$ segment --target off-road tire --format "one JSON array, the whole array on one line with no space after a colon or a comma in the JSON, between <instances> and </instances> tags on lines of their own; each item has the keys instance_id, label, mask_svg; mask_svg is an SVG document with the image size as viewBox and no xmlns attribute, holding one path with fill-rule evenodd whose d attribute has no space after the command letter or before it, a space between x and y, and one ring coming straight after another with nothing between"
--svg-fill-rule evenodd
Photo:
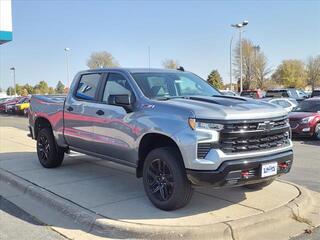
<instances>
[{"instance_id":1,"label":"off-road tire","mask_svg":"<svg viewBox=\"0 0 320 240\"><path fill-rule=\"evenodd\" d=\"M64 152L63 148L59 147L56 143L52 132L51 129L45 128L40 130L37 137L37 152L38 158L42 166L46 168L53 168L57 167L61 165L64 157Z\"/></svg>"},{"instance_id":2,"label":"off-road tire","mask_svg":"<svg viewBox=\"0 0 320 240\"><path fill-rule=\"evenodd\" d=\"M157 208L168 211L178 209L184 207L190 200L193 193L193 189L191 183L187 178L185 168L178 150L172 147L163 147L152 150L146 157L143 168L143 182L145 191L149 199ZM160 165L164 169L161 176ZM154 192L157 188L160 187L158 191ZM163 187L161 195L161 187ZM159 173L157 175L157 168ZM165 179L161 178L164 176Z\"/></svg>"}]
</instances>

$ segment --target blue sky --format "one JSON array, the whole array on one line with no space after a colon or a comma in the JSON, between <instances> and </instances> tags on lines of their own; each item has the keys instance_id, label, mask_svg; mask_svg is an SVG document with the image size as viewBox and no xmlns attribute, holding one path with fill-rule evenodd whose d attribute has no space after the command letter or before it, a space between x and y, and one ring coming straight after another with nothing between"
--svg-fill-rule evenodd
<instances>
[{"instance_id":1,"label":"blue sky","mask_svg":"<svg viewBox=\"0 0 320 240\"><path fill-rule=\"evenodd\" d=\"M71 47L70 58L70 75L74 75L77 71L86 69L86 62L91 52L105 50L111 53L123 67L148 67L148 46L151 45L151 67L161 67L161 62L167 58L177 59L185 68L205 78L211 70L218 69L225 82L229 82L229 41L232 36L238 37L237 32L231 28L230 24L248 20L249 24L245 30L244 37L251 39L254 43L260 45L269 60L269 65L274 69L282 60L295 58L305 60L312 55L320 54L320 1L138 1L83 1L69 0L61 1L47 0L39 1L13 0L13 42L0 46L0 79L2 88L7 88L12 83L12 74L9 69L12 65L16 67L16 77L19 84L29 83L33 85L42 80L46 80L50 86L55 86L59 80L66 83L66 73L64 47Z\"/></svg>"}]
</instances>

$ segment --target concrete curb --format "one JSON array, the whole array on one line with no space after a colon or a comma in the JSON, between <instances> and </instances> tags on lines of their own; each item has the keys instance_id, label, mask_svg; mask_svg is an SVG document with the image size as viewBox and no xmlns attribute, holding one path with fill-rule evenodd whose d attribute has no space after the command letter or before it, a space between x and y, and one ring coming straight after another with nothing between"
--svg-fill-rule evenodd
<instances>
[{"instance_id":1,"label":"concrete curb","mask_svg":"<svg viewBox=\"0 0 320 240\"><path fill-rule=\"evenodd\" d=\"M267 212L244 218L232 221L207 225L191 227L178 227L158 226L130 223L106 218L80 206L24 179L7 171L0 169L0 180L9 187L19 194L27 197L35 204L40 204L54 211L59 212L64 219L66 218L82 230L99 236L111 238L164 239L177 239L181 238L186 239L230 239L234 240L239 239L269 239L269 237L275 239L287 239L291 236L297 235L307 228L320 225L320 221L319 206L315 206L314 194L308 190L300 186L287 182L286 183L294 186L300 191L300 195L285 205ZM277 229L281 229L281 235L277 235ZM305 218L313 214L310 221ZM40 221L46 222L46 219L39 218ZM320 197L316 196L317 200Z\"/></svg>"}]
</instances>

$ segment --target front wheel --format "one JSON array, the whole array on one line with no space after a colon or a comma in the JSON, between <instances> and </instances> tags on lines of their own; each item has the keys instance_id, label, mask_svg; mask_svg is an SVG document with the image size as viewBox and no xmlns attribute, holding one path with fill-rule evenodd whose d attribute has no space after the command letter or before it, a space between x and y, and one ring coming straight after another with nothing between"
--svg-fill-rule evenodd
<instances>
[{"instance_id":1,"label":"front wheel","mask_svg":"<svg viewBox=\"0 0 320 240\"><path fill-rule=\"evenodd\" d=\"M263 188L271 184L274 180L275 179L270 179L272 180L268 180L263 182L253 184L245 185L243 186L249 189L258 190Z\"/></svg>"},{"instance_id":2,"label":"front wheel","mask_svg":"<svg viewBox=\"0 0 320 240\"><path fill-rule=\"evenodd\" d=\"M42 166L46 168L54 168L60 166L62 162L64 157L64 153L63 149L56 144L52 131L49 129L45 128L40 130L37 137L37 152L38 158Z\"/></svg>"},{"instance_id":3,"label":"front wheel","mask_svg":"<svg viewBox=\"0 0 320 240\"><path fill-rule=\"evenodd\" d=\"M143 168L143 182L145 191L149 199L157 208L168 211L181 208L189 202L193 193L193 189L190 182L187 178L185 169L180 155L175 148L167 147L153 149L148 155L145 160Z\"/></svg>"}]
</instances>

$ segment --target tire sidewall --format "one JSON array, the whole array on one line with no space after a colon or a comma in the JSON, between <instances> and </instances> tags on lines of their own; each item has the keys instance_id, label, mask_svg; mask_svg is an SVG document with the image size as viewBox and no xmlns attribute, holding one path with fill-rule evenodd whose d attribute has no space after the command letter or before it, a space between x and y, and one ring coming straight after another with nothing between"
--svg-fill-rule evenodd
<instances>
[{"instance_id":1,"label":"tire sidewall","mask_svg":"<svg viewBox=\"0 0 320 240\"><path fill-rule=\"evenodd\" d=\"M49 168L57 167L57 166L61 165L63 158L63 153L62 156L58 154L57 147L52 131L50 129L44 128L43 130L42 128L38 134L37 141L37 152L38 158L42 166ZM46 159L45 160L41 158L40 152L38 146L39 141L40 137L45 137L48 141L50 148L50 149L48 153L48 158Z\"/></svg>"},{"instance_id":2,"label":"tire sidewall","mask_svg":"<svg viewBox=\"0 0 320 240\"><path fill-rule=\"evenodd\" d=\"M172 210L183 206L175 207L181 205L186 205L181 203L180 203L178 199L185 195L186 188L191 188L190 183L187 178L184 166L181 161L182 159L174 148L168 148L161 148L155 149L150 152L146 158L144 165L143 172L143 182L145 191L148 197L153 204L157 207L163 210ZM167 201L163 201L159 200L152 194L147 182L147 171L151 163L156 159L160 159L164 161L167 165L173 177L174 183L173 193Z\"/></svg>"}]
</instances>

